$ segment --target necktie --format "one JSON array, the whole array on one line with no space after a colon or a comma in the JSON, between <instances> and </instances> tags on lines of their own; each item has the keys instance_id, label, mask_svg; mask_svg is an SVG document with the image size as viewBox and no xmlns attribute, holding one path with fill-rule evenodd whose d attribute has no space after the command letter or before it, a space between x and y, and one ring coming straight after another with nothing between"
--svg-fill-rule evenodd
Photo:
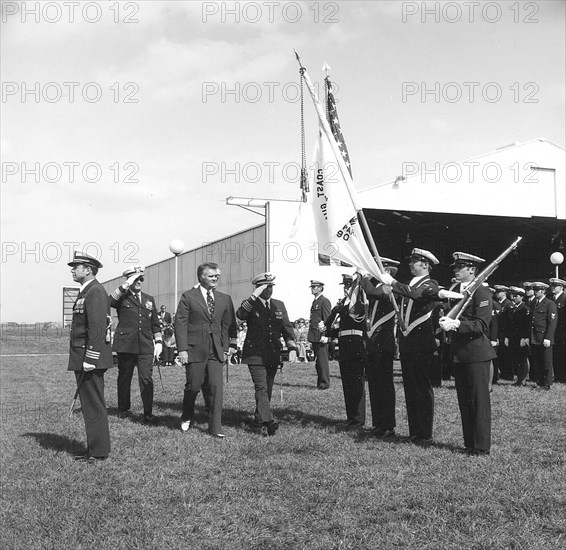
<instances>
[{"instance_id":1,"label":"necktie","mask_svg":"<svg viewBox=\"0 0 566 550\"><path fill-rule=\"evenodd\" d=\"M212 295L212 290L208 289L210 290L207 290L207 302L208 310L210 315L213 316L214 312L214 299Z\"/></svg>"}]
</instances>

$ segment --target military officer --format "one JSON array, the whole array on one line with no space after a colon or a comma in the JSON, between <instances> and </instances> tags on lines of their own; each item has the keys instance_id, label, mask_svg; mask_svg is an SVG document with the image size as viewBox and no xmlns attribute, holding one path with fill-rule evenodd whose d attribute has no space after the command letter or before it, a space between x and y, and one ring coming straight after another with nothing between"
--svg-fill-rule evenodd
<instances>
[{"instance_id":1,"label":"military officer","mask_svg":"<svg viewBox=\"0 0 566 550\"><path fill-rule=\"evenodd\" d=\"M536 301L535 294L533 287L533 283L531 282L525 282L524 281L523 286L526 292L524 302L529 309L530 311Z\"/></svg>"},{"instance_id":2,"label":"military officer","mask_svg":"<svg viewBox=\"0 0 566 550\"><path fill-rule=\"evenodd\" d=\"M369 305L369 323L367 347L368 354L366 370L372 415L372 435L379 438L389 438L395 435L396 420L395 413L395 392L393 372L394 357L396 349L395 334L395 313L393 304L391 300L391 287L365 276L361 283L368 297ZM397 274L399 262L382 256L381 261L385 271L393 277Z\"/></svg>"},{"instance_id":3,"label":"military officer","mask_svg":"<svg viewBox=\"0 0 566 550\"><path fill-rule=\"evenodd\" d=\"M74 458L91 464L107 458L110 452L110 439L104 391L104 372L113 365L110 337L110 301L104 288L96 279L97 272L102 266L101 262L84 252L74 251L73 259L69 264L74 281L80 284L80 290L73 308L73 314L70 338L70 349L68 370L75 372L76 379L86 431L88 449L86 454Z\"/></svg>"},{"instance_id":4,"label":"military officer","mask_svg":"<svg viewBox=\"0 0 566 550\"><path fill-rule=\"evenodd\" d=\"M282 336L290 353L289 358L290 362L296 362L296 349L294 329L288 317L287 311L283 302L272 298L275 276L267 272L256 276L252 280L254 290L249 298L245 299L236 313L237 318L247 323L247 330L242 353L242 363L247 364L255 387L255 397L256 403L255 418L263 436L273 436L279 427L278 423L274 420L270 406L274 381L278 367L281 363L281 340Z\"/></svg>"},{"instance_id":5,"label":"military officer","mask_svg":"<svg viewBox=\"0 0 566 550\"><path fill-rule=\"evenodd\" d=\"M557 307L557 323L553 348L554 352L553 359L553 365L555 377L555 381L564 383L566 380L566 291L566 281L558 278L550 278L550 284L553 295L552 297Z\"/></svg>"},{"instance_id":6,"label":"military officer","mask_svg":"<svg viewBox=\"0 0 566 550\"><path fill-rule=\"evenodd\" d=\"M511 286L509 291L513 305L510 311L510 320L509 333L505 340L505 344L508 348L510 355L511 365L517 377L515 386L525 386L528 373L528 361L530 329L530 314L529 309L524 302L524 298L526 293L524 289L516 286Z\"/></svg>"},{"instance_id":7,"label":"military officer","mask_svg":"<svg viewBox=\"0 0 566 550\"><path fill-rule=\"evenodd\" d=\"M535 301L532 307L530 344L531 354L531 379L541 388L545 390L550 390L553 380L553 357L552 348L557 322L557 307L555 302L546 298L545 294L550 285L543 282L533 282L533 289L535 293Z\"/></svg>"},{"instance_id":8,"label":"military officer","mask_svg":"<svg viewBox=\"0 0 566 550\"><path fill-rule=\"evenodd\" d=\"M140 390L144 413L144 423L154 423L158 420L153 414L153 397L154 393L153 374L153 357L159 358L162 351L162 339L161 328L155 301L153 297L141 291L144 278L144 269L140 266L135 266L124 271L123 275L127 280L111 293L111 306L116 309L118 317L118 325L115 332L113 347L118 356L118 367L119 371L117 383L119 416L124 417L130 415L131 398L131 383L135 366L137 365Z\"/></svg>"},{"instance_id":9,"label":"military officer","mask_svg":"<svg viewBox=\"0 0 566 550\"><path fill-rule=\"evenodd\" d=\"M346 422L341 426L347 429L355 429L364 428L366 409L365 390L365 369L367 353L365 344L366 330L366 319L364 310L360 311L355 310L355 297L350 296L354 277L348 274L343 274L341 285L343 285L344 295L332 309L327 319L319 326L327 337L338 337L339 345L339 365L342 382L346 413ZM337 329L333 329L336 320L338 325Z\"/></svg>"},{"instance_id":10,"label":"military officer","mask_svg":"<svg viewBox=\"0 0 566 550\"><path fill-rule=\"evenodd\" d=\"M497 358L493 361L494 365L493 384L497 382L500 375L502 379L509 380L513 380L513 371L510 362L509 350L505 344L505 339L509 337L510 315L510 309L514 303L506 296L510 288L504 285L497 284L493 287L495 292L493 297L494 303L494 309L497 308L497 346L496 348Z\"/></svg>"},{"instance_id":11,"label":"military officer","mask_svg":"<svg viewBox=\"0 0 566 550\"><path fill-rule=\"evenodd\" d=\"M437 282L429 276L433 265L438 265L439 261L431 251L415 247L410 254L409 266L413 278L408 285L397 281L390 275L386 273L381 276L383 284L392 286L393 293L402 297L400 308L405 327L400 331L399 340L400 356L406 403L410 438L415 443L425 442L432 439L434 411L434 393L431 382L433 357L436 347L432 314L437 302L439 289Z\"/></svg>"},{"instance_id":12,"label":"military officer","mask_svg":"<svg viewBox=\"0 0 566 550\"><path fill-rule=\"evenodd\" d=\"M452 334L450 351L454 365L455 382L462 422L465 452L472 455L480 455L489 454L491 445L491 407L489 385L490 387L490 364L495 354L489 335L489 327L492 317L492 299L489 290L481 285L474 293L470 303L463 311L459 319L441 318L439 322L442 329ZM458 284L454 290L462 293L475 278L477 269L485 260L477 256L463 252L454 252L452 265Z\"/></svg>"},{"instance_id":13,"label":"military officer","mask_svg":"<svg viewBox=\"0 0 566 550\"><path fill-rule=\"evenodd\" d=\"M328 348L328 337L321 333L319 327L320 321L325 322L329 315L332 308L330 301L323 295L324 285L321 281L311 280L310 285L311 293L315 296L311 306L310 315L309 328L307 338L312 345L313 351L315 355L315 366L317 374L317 388L324 391L330 387L330 378Z\"/></svg>"}]
</instances>

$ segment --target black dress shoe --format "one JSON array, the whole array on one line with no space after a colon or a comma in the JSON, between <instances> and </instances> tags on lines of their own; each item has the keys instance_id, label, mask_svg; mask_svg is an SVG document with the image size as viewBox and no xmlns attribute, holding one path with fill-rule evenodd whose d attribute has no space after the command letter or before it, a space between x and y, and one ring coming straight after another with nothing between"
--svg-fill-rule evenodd
<instances>
[{"instance_id":1,"label":"black dress shoe","mask_svg":"<svg viewBox=\"0 0 566 550\"><path fill-rule=\"evenodd\" d=\"M425 444L430 443L432 442L432 438L428 438L417 435L413 435L409 438L412 443L419 444Z\"/></svg>"},{"instance_id":2,"label":"black dress shoe","mask_svg":"<svg viewBox=\"0 0 566 550\"><path fill-rule=\"evenodd\" d=\"M157 424L159 421L158 417L152 414L146 414L143 419L144 423L149 424Z\"/></svg>"},{"instance_id":3,"label":"black dress shoe","mask_svg":"<svg viewBox=\"0 0 566 550\"><path fill-rule=\"evenodd\" d=\"M272 421L267 425L267 434L268 436L272 436L275 434L279 427L279 425L277 422L273 421Z\"/></svg>"},{"instance_id":4,"label":"black dress shoe","mask_svg":"<svg viewBox=\"0 0 566 550\"><path fill-rule=\"evenodd\" d=\"M211 434L212 437L219 439L225 439L226 435L221 433L217 433L215 434Z\"/></svg>"},{"instance_id":5,"label":"black dress shoe","mask_svg":"<svg viewBox=\"0 0 566 550\"><path fill-rule=\"evenodd\" d=\"M317 387L319 388L317 389L321 390L325 390L329 389L329 385L321 385Z\"/></svg>"},{"instance_id":6,"label":"black dress shoe","mask_svg":"<svg viewBox=\"0 0 566 550\"><path fill-rule=\"evenodd\" d=\"M476 449L472 449L470 453L473 456L486 456L490 454L490 451L488 450Z\"/></svg>"},{"instance_id":7,"label":"black dress shoe","mask_svg":"<svg viewBox=\"0 0 566 550\"><path fill-rule=\"evenodd\" d=\"M132 414L130 410L123 411L119 410L117 414L117 417L121 419L131 418L132 416Z\"/></svg>"}]
</instances>

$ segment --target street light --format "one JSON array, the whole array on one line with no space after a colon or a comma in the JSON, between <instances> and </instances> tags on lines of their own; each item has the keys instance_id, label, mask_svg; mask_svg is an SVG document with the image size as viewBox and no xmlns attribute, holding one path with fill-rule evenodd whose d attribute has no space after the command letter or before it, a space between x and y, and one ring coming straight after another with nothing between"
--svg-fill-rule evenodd
<instances>
[{"instance_id":1,"label":"street light","mask_svg":"<svg viewBox=\"0 0 566 550\"><path fill-rule=\"evenodd\" d=\"M184 242L179 239L174 239L170 242L169 247L170 251L174 254L175 258L175 275L174 306L173 310L176 314L176 308L178 303L177 299L178 285L178 257L184 250Z\"/></svg>"},{"instance_id":2,"label":"street light","mask_svg":"<svg viewBox=\"0 0 566 550\"><path fill-rule=\"evenodd\" d=\"M555 265L556 274L556 278L559 278L559 265L561 265L564 261L564 255L560 252L555 252L551 254L550 259L551 263Z\"/></svg>"}]
</instances>

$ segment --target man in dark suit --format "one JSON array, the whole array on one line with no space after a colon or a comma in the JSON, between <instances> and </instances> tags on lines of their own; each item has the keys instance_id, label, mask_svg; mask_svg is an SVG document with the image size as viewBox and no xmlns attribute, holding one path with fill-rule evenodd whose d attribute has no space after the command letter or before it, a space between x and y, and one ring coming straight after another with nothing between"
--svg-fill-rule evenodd
<instances>
[{"instance_id":1,"label":"man in dark suit","mask_svg":"<svg viewBox=\"0 0 566 550\"><path fill-rule=\"evenodd\" d=\"M532 308L531 321L530 350L531 348L531 380L535 382L541 389L550 390L553 380L553 356L552 349L557 322L557 307L555 302L546 298L545 294L549 286L548 284L541 282L533 282L533 289L535 292L535 301Z\"/></svg>"},{"instance_id":2,"label":"man in dark suit","mask_svg":"<svg viewBox=\"0 0 566 550\"><path fill-rule=\"evenodd\" d=\"M512 368L517 377L514 386L525 386L528 373L528 361L530 329L530 314L529 309L524 302L524 298L526 293L524 289L516 286L511 286L509 291L513 305L510 311L510 319L509 334L505 339L505 344L509 350Z\"/></svg>"},{"instance_id":3,"label":"man in dark suit","mask_svg":"<svg viewBox=\"0 0 566 550\"><path fill-rule=\"evenodd\" d=\"M123 275L128 279L111 293L111 306L116 309L119 321L115 333L113 347L118 356L118 365L119 371L117 383L118 399L118 413L120 417L130 416L131 398L131 383L135 366L137 365L140 390L144 412L144 423L154 423L158 420L153 414L153 398L154 394L153 373L153 357L159 357L162 351L162 334L154 298L141 290L144 279L144 269L140 265L125 270Z\"/></svg>"},{"instance_id":4,"label":"man in dark suit","mask_svg":"<svg viewBox=\"0 0 566 550\"><path fill-rule=\"evenodd\" d=\"M366 370L372 415L373 435L379 438L386 438L395 436L396 419L395 414L395 393L393 369L396 344L394 331L395 323L395 313L391 297L391 287L384 285L376 280L365 277L362 281L362 286L367 294L369 303L369 325L367 347L368 356ZM397 273L399 262L382 256L381 260L385 271L394 277Z\"/></svg>"},{"instance_id":5,"label":"man in dark suit","mask_svg":"<svg viewBox=\"0 0 566 550\"><path fill-rule=\"evenodd\" d=\"M236 314L238 318L247 323L247 330L242 353L242 363L247 364L254 384L256 405L255 414L256 423L261 426L260 430L263 436L273 436L280 425L273 419L270 405L273 386L278 367L281 362L281 340L282 336L290 353L288 358L292 362L296 362L296 349L294 329L288 317L287 311L283 302L272 298L275 276L270 273L262 273L251 280L255 288L251 296L243 301Z\"/></svg>"},{"instance_id":6,"label":"man in dark suit","mask_svg":"<svg viewBox=\"0 0 566 550\"><path fill-rule=\"evenodd\" d=\"M314 297L311 307L310 314L309 328L307 338L312 345L315 356L315 366L317 374L317 388L320 390L325 390L329 388L330 384L329 359L328 352L328 337L324 336L319 328L320 321L324 323L330 314L332 307L330 302L322 293L324 289L324 283L312 279L309 286Z\"/></svg>"},{"instance_id":7,"label":"man in dark suit","mask_svg":"<svg viewBox=\"0 0 566 550\"><path fill-rule=\"evenodd\" d=\"M74 307L70 337L70 350L68 370L75 372L86 430L88 450L86 454L74 458L91 464L98 460L104 460L110 454L110 439L104 391L104 372L113 365L110 337L110 301L104 288L95 278L102 265L98 260L82 252L75 251L73 259L68 265L72 267L73 280L81 285Z\"/></svg>"},{"instance_id":8,"label":"man in dark suit","mask_svg":"<svg viewBox=\"0 0 566 550\"><path fill-rule=\"evenodd\" d=\"M161 305L159 315L158 313L159 322L161 326L162 329L166 326L171 324L172 321L171 316L169 312L167 312L166 307L165 305Z\"/></svg>"},{"instance_id":9,"label":"man in dark suit","mask_svg":"<svg viewBox=\"0 0 566 550\"><path fill-rule=\"evenodd\" d=\"M468 455L489 455L491 443L490 363L496 355L490 340L489 327L492 317L493 304L491 294L485 286L480 286L473 294L471 302L462 313L459 319L441 318L439 322L442 329L451 334L451 346L450 351L454 365L455 382L462 421L465 451ZM458 284L453 290L462 293L475 277L478 268L485 260L477 256L462 252L454 252L454 274Z\"/></svg>"},{"instance_id":10,"label":"man in dark suit","mask_svg":"<svg viewBox=\"0 0 566 550\"><path fill-rule=\"evenodd\" d=\"M221 272L216 263L208 262L198 266L197 271L199 285L183 293L178 306L175 321L175 332L179 361L186 366L186 379L181 420L181 430L186 433L193 425L194 419L195 401L206 377L208 381L210 397L209 434L220 439L225 437L221 430L221 419L223 395L223 364L226 357L230 357L237 349L237 328L234 307L230 296L216 290Z\"/></svg>"},{"instance_id":11,"label":"man in dark suit","mask_svg":"<svg viewBox=\"0 0 566 550\"><path fill-rule=\"evenodd\" d=\"M555 333L554 344L553 366L555 377L555 381L564 383L566 380L566 291L566 281L558 278L550 278L550 284L553 295L553 299L557 308L557 324Z\"/></svg>"},{"instance_id":12,"label":"man in dark suit","mask_svg":"<svg viewBox=\"0 0 566 550\"><path fill-rule=\"evenodd\" d=\"M513 374L508 347L505 344L505 339L509 337L510 317L510 312L513 302L507 297L508 287L504 285L497 284L493 287L495 291L493 298L494 306L497 310L497 335L496 358L493 362L494 371L492 383L497 383L499 377L506 380L513 380Z\"/></svg>"},{"instance_id":13,"label":"man in dark suit","mask_svg":"<svg viewBox=\"0 0 566 550\"><path fill-rule=\"evenodd\" d=\"M430 277L431 265L439 265L439 260L429 251L415 247L410 254L409 266L413 278L409 284L402 284L386 273L382 275L382 282L392 287L393 293L402 296L401 311L406 330L400 330L399 341L400 356L410 436L411 441L418 443L429 441L432 437L434 413L434 392L431 384L433 355L437 347L435 338L432 314L437 302L439 289L437 282Z\"/></svg>"}]
</instances>

